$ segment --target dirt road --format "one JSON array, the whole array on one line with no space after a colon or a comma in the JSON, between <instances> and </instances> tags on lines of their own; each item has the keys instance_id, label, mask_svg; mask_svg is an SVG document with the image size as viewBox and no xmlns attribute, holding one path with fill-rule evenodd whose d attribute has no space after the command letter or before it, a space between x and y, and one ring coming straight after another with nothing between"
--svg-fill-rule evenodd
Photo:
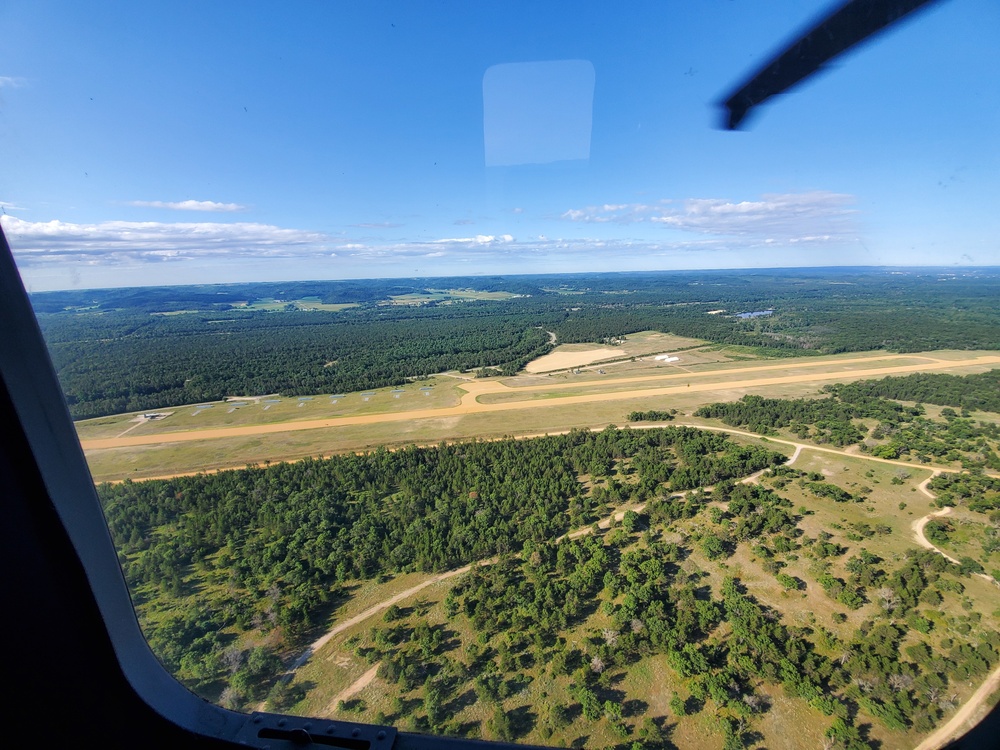
<instances>
[{"instance_id":1,"label":"dirt road","mask_svg":"<svg viewBox=\"0 0 1000 750\"><path fill-rule=\"evenodd\" d=\"M170 433L84 440L80 442L84 450L110 449L280 433L304 430L419 420L482 413L529 409L661 396L674 394L751 388L767 386L843 380L845 376L863 378L966 367L973 365L1000 365L1000 356L986 355L966 360L942 360L920 355L892 355L836 360L788 362L723 371L716 370L697 373L676 373L628 378L616 380L586 381L570 384L575 388L592 386L624 385L646 382L685 380L685 384L649 388L566 396L539 400L510 401L499 403L479 403L479 397L488 394L518 395L566 388L565 383L513 388L498 381L469 381L458 386L466 392L458 405L433 409L420 409L396 413L379 413L336 418L233 427L213 428ZM737 375L753 372L836 366L893 359L924 359L923 363L858 369L803 373L717 381L720 376Z\"/></svg>"},{"instance_id":2,"label":"dirt road","mask_svg":"<svg viewBox=\"0 0 1000 750\"><path fill-rule=\"evenodd\" d=\"M985 702L993 692L1000 688L1000 666L989 675L989 676L962 707L947 722L919 744L914 750L938 750L943 747L951 740L964 733L977 724L985 715L990 706Z\"/></svg>"},{"instance_id":3,"label":"dirt road","mask_svg":"<svg viewBox=\"0 0 1000 750\"><path fill-rule=\"evenodd\" d=\"M961 563L938 548L929 541L924 534L924 529L929 521L945 516L951 513L952 507L946 507L935 513L931 513L916 520L910 525L917 542L923 547L934 551L940 554L954 564L959 564ZM930 481L941 473L940 470L936 470L928 478L921 482L918 486L919 491L935 500L936 497L928 488Z\"/></svg>"},{"instance_id":4,"label":"dirt road","mask_svg":"<svg viewBox=\"0 0 1000 750\"><path fill-rule=\"evenodd\" d=\"M378 662L353 683L338 694L331 702L327 710L328 713L333 713L341 701L346 701L350 699L370 684L377 674L380 664Z\"/></svg>"},{"instance_id":5,"label":"dirt road","mask_svg":"<svg viewBox=\"0 0 1000 750\"><path fill-rule=\"evenodd\" d=\"M963 733L976 724L988 708L986 702L990 695L1000 687L1000 665L987 678L966 702L948 721L920 743L915 750L938 750L946 745L950 740ZM929 514L913 522L912 527L917 542L923 547L936 552L955 564L960 564L958 560L948 555L930 542L923 534L923 529L929 521L950 514L953 508L947 507L938 512ZM926 495L935 498L926 485L941 472L937 470L920 484L918 489ZM976 574L994 584L992 577L982 574Z\"/></svg>"},{"instance_id":6,"label":"dirt road","mask_svg":"<svg viewBox=\"0 0 1000 750\"><path fill-rule=\"evenodd\" d=\"M924 534L924 529L929 521L949 515L953 508L949 506L937 512L929 514L913 522L911 526L917 542L923 547L936 552L944 557L954 564L961 565L960 561L949 555L929 541ZM921 492L935 500L937 498L928 488L929 482L936 476L940 474L942 470L935 470L933 474L918 485ZM985 573L973 573L977 576L993 584L998 584L993 577Z\"/></svg>"}]
</instances>

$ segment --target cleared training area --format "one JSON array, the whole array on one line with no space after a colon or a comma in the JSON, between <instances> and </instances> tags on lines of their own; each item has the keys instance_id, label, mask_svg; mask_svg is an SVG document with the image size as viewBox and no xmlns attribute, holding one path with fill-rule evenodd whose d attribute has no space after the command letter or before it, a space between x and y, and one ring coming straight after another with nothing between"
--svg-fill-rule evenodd
<instances>
[{"instance_id":1,"label":"cleared training area","mask_svg":"<svg viewBox=\"0 0 1000 750\"><path fill-rule=\"evenodd\" d=\"M968 368L986 369L1000 365L1000 354L952 353L946 358L934 354L886 354L879 352L861 356L806 358L776 362L755 362L694 372L649 373L614 379L534 384L519 387L498 380L462 380L458 386L463 393L458 404L436 408L419 408L308 420L292 420L269 424L244 425L80 440L85 451L93 451L250 436L361 425L428 420L494 412L547 409L552 407L705 392L707 401L715 399L710 394L752 392L756 389L780 385L818 384L921 372L944 372ZM581 424L587 424L586 410L581 410ZM362 397L372 398L377 393L365 392Z\"/></svg>"}]
</instances>

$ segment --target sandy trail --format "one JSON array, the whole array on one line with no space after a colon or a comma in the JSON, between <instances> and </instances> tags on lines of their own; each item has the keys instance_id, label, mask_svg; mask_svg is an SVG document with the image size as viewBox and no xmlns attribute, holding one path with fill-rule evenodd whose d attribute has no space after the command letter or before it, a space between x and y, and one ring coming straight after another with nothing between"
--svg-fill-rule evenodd
<instances>
[{"instance_id":1,"label":"sandy trail","mask_svg":"<svg viewBox=\"0 0 1000 750\"><path fill-rule=\"evenodd\" d=\"M769 470L769 468L765 468L741 480L741 483L746 484L753 484L757 483L763 474ZM802 445L796 445L794 452L787 460L784 464L784 466L789 466L795 462L799 457L804 446Z\"/></svg>"},{"instance_id":2,"label":"sandy trail","mask_svg":"<svg viewBox=\"0 0 1000 750\"><path fill-rule=\"evenodd\" d=\"M938 750L946 745L952 739L965 732L981 720L987 709L986 701L992 693L1000 687L1000 665L986 679L963 706L943 725L919 744L914 750ZM912 527L916 541L923 547L937 552L954 564L959 564L958 560L950 556L935 546L924 536L923 531L927 523L933 519L945 516L951 513L952 507L947 507L940 511L929 514L913 522ZM942 472L935 470L932 475L918 485L919 491L932 498L937 498L928 488L928 483ZM976 574L992 583L996 583L990 576L983 574Z\"/></svg>"},{"instance_id":3,"label":"sandy trail","mask_svg":"<svg viewBox=\"0 0 1000 750\"><path fill-rule=\"evenodd\" d=\"M959 710L948 721L920 743L914 750L940 750L951 740L964 733L982 719L989 707L986 702L992 693L1000 687L1000 665L987 678ZM917 542L925 548L937 552L956 565L960 563L932 544L923 534L923 529L930 520L948 515L952 511L952 507L946 507L942 511L929 514L913 522L912 527ZM920 491L931 498L936 498L927 486L934 477L939 475L941 471L935 471L932 475L919 484ZM991 577L983 574L976 574L994 583Z\"/></svg>"},{"instance_id":4,"label":"sandy trail","mask_svg":"<svg viewBox=\"0 0 1000 750\"><path fill-rule=\"evenodd\" d=\"M861 458L865 460L914 469L932 470L936 472L961 472L959 468L919 465L902 461L882 458L861 454L852 454L847 451L806 444L780 438L766 436L733 428L681 422L666 422L664 423L638 424L627 425L631 429L654 429L672 426L692 428L744 436L789 445L795 449L786 466L796 460L803 449L831 453L836 455ZM226 467L179 472L139 478L135 481L166 480L181 477L204 475L246 468L246 462ZM554 435L568 434L569 430L535 432L489 439L529 439ZM426 445L416 447L432 447L438 445L440 441ZM926 488L925 483L922 490L931 497L935 497ZM603 427L593 427L591 431L600 431ZM284 463L295 463L297 460L285 460ZM124 480L113 480L110 484L116 484Z\"/></svg>"},{"instance_id":5,"label":"sandy trail","mask_svg":"<svg viewBox=\"0 0 1000 750\"><path fill-rule=\"evenodd\" d=\"M286 680L316 652L337 635L395 604L404 601L430 586L453 577L460 575L472 569L473 563L435 576L421 583L404 590L348 619L338 623L309 646L303 654L299 656L291 666L289 672L285 677ZM489 564L491 560L474 564Z\"/></svg>"},{"instance_id":6,"label":"sandy trail","mask_svg":"<svg viewBox=\"0 0 1000 750\"><path fill-rule=\"evenodd\" d=\"M293 663L283 678L286 682L293 676L294 672L334 637L393 605L406 600L423 590L437 583L470 571L473 567L491 565L496 563L499 558L493 557L438 574L383 601L370 607L348 619L338 623L311 644L307 648ZM613 521L621 521L628 509L639 513L645 508L644 504L620 510L596 522L598 528L607 529ZM565 538L574 539L593 533L593 526L586 526L561 535L554 540L558 542Z\"/></svg>"},{"instance_id":7,"label":"sandy trail","mask_svg":"<svg viewBox=\"0 0 1000 750\"><path fill-rule=\"evenodd\" d=\"M950 556L931 543L924 534L924 527L932 520L949 515L952 511L952 507L946 507L940 511L926 515L914 521L911 525L912 530L918 544L925 548L936 552L955 564L961 564L958 560ZM937 498L928 488L930 481L941 473L939 469L935 471L917 486L919 491L933 499Z\"/></svg>"},{"instance_id":8,"label":"sandy trail","mask_svg":"<svg viewBox=\"0 0 1000 750\"><path fill-rule=\"evenodd\" d=\"M952 511L952 507L948 506L937 512L929 514L913 522L911 526L918 543L925 548L936 552L944 557L954 564L961 565L960 561L952 557L929 541L924 534L924 529L929 521L949 515ZM933 474L918 485L919 490L932 499L937 498L928 488L930 481L941 473L942 469L936 469ZM977 576L995 585L999 584L993 577L985 573L973 573Z\"/></svg>"},{"instance_id":9,"label":"sandy trail","mask_svg":"<svg viewBox=\"0 0 1000 750\"><path fill-rule=\"evenodd\" d=\"M964 705L943 725L918 745L914 750L938 750L946 746L949 741L963 734L977 724L985 715L989 707L986 702L990 695L1000 687L1000 667L998 667L987 678Z\"/></svg>"},{"instance_id":10,"label":"sandy trail","mask_svg":"<svg viewBox=\"0 0 1000 750\"><path fill-rule=\"evenodd\" d=\"M334 712L339 702L348 700L358 693L370 684L377 674L380 665L378 662L348 687L341 691L331 702L327 710L328 714Z\"/></svg>"},{"instance_id":11,"label":"sandy trail","mask_svg":"<svg viewBox=\"0 0 1000 750\"><path fill-rule=\"evenodd\" d=\"M629 378L613 381L617 384L684 379L685 383L680 385L569 396L559 398L483 404L478 401L479 396L487 394L518 394L541 391L550 391L565 384L511 388L498 381L466 382L459 386L466 392L457 406L392 413L381 413L325 419L297 421L272 424L204 429L162 434L86 440L80 441L84 450L97 450L281 433L293 431L407 421L482 413L529 409L661 396L670 394L753 388L764 386L841 380L847 375L858 378L956 368L987 364L1000 364L1000 356L985 355L974 359L952 361L921 357L926 363L880 367L847 371L805 373L718 382L696 382L700 379L717 378L728 373L807 368L832 365L830 361L816 362L799 362L743 368L737 371L709 371L701 373L677 373ZM915 359L907 355L895 355L891 357L873 357L836 360L837 365L893 359ZM573 383L572 387L605 386L610 381Z\"/></svg>"}]
</instances>

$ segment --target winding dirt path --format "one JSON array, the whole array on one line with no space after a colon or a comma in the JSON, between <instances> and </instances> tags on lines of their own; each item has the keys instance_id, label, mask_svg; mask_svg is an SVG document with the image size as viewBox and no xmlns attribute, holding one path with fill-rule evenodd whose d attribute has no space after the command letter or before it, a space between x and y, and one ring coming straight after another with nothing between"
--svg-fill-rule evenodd
<instances>
[{"instance_id":1,"label":"winding dirt path","mask_svg":"<svg viewBox=\"0 0 1000 750\"><path fill-rule=\"evenodd\" d=\"M440 582L468 572L474 567L491 565L499 561L496 556L438 574L366 609L350 618L338 623L308 646L306 650L293 662L282 679L289 681L296 670L304 664L314 654L336 636L393 605L406 600L427 588ZM596 522L598 528L608 528L613 521L621 521L628 509L640 513L645 507L645 503L633 507L618 511ZM586 526L556 537L557 542L565 538L574 539L593 533L593 526Z\"/></svg>"},{"instance_id":2,"label":"winding dirt path","mask_svg":"<svg viewBox=\"0 0 1000 750\"><path fill-rule=\"evenodd\" d=\"M985 705L992 693L1000 687L1000 665L986 679L963 706L943 725L919 744L914 750L940 750L950 741L974 726L982 719L989 707ZM924 535L923 531L927 523L931 520L949 515L953 509L949 506L936 513L931 513L913 522L912 527L917 543L927 549L933 550L955 564L960 564L957 560L932 544ZM919 490L930 498L937 498L928 488L928 483L942 472L935 470L932 475L918 485ZM992 583L997 584L992 577L982 573L976 574Z\"/></svg>"},{"instance_id":3,"label":"winding dirt path","mask_svg":"<svg viewBox=\"0 0 1000 750\"><path fill-rule=\"evenodd\" d=\"M917 541L922 547L936 552L954 564L959 565L962 563L934 545L924 534L924 529L930 521L949 515L952 511L952 507L948 506L937 512L931 513L913 522L911 526ZM928 488L929 482L942 471L936 469L933 474L918 485L919 490L932 499L937 498ZM972 573L994 585L1000 585L992 576L985 573Z\"/></svg>"},{"instance_id":4,"label":"winding dirt path","mask_svg":"<svg viewBox=\"0 0 1000 750\"><path fill-rule=\"evenodd\" d=\"M949 506L937 512L930 513L914 521L911 525L912 530L918 544L925 548L936 552L955 564L961 563L937 547L927 539L923 530L930 521L949 515L953 509ZM940 470L936 470L918 485L918 490L935 501L936 497L928 488L930 481L941 474Z\"/></svg>"},{"instance_id":5,"label":"winding dirt path","mask_svg":"<svg viewBox=\"0 0 1000 750\"><path fill-rule=\"evenodd\" d=\"M413 596L426 588L442 581L465 573L472 569L474 563L459 568L439 574L421 583L404 590L346 620L339 622L322 636L309 645L305 651L293 663L283 679L289 680L293 673L307 661L313 654L324 646L334 637L380 612ZM491 564L494 560L480 562L474 564Z\"/></svg>"}]
</instances>

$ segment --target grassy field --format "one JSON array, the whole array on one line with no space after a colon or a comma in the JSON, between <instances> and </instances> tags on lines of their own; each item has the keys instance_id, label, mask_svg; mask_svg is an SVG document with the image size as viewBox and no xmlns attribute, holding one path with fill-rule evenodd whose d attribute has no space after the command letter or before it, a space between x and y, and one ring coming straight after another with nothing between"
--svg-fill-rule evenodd
<instances>
[{"instance_id":1,"label":"grassy field","mask_svg":"<svg viewBox=\"0 0 1000 750\"><path fill-rule=\"evenodd\" d=\"M964 509L960 509L940 521L946 529L947 541L935 543L946 553L957 559L968 557L979 563L987 573L997 573L1000 569L1000 546L997 542L998 533L995 524L988 521L982 515Z\"/></svg>"},{"instance_id":2,"label":"grassy field","mask_svg":"<svg viewBox=\"0 0 1000 750\"><path fill-rule=\"evenodd\" d=\"M254 300L238 306L240 310L265 311L279 311L288 309L289 304L297 310L308 311L338 311L358 307L358 303L322 303L318 297L307 297L293 300L278 300L271 298Z\"/></svg>"},{"instance_id":3,"label":"grassy field","mask_svg":"<svg viewBox=\"0 0 1000 750\"><path fill-rule=\"evenodd\" d=\"M272 424L308 419L320 419L371 414L401 413L414 409L440 408L457 405L463 392L457 387L461 380L444 375L402 386L355 393L311 396L304 400L297 397L266 396L241 399L234 397L228 402L211 402L211 408L205 409L195 405L165 409L171 416L161 420L148 422L130 431L129 435L180 432L201 429L259 424ZM141 412L77 421L76 426L80 440L113 437L136 425L133 421Z\"/></svg>"},{"instance_id":4,"label":"grassy field","mask_svg":"<svg viewBox=\"0 0 1000 750\"><path fill-rule=\"evenodd\" d=\"M246 407L218 401L211 408L175 407L168 418L137 424L134 413L78 422L77 426L95 481L168 475L373 448L473 438L488 438L625 424L628 412L647 409L675 409L685 418L704 403L737 399L749 392L771 397L807 397L820 395L823 383L856 380L864 370L889 365L924 367L930 372L942 369L923 355L908 355L894 359L882 352L796 360L720 361L691 366L691 373L646 362L628 362L628 369L610 370L604 377L591 370L577 375L523 375L512 378L474 380L454 375L441 375L396 389L387 388L369 392L315 396L308 400L292 398L245 400ZM95 449L86 447L89 440L184 434L196 439L199 430L277 425L323 419L342 420L329 427L243 436L236 434L184 443L168 443ZM994 365L971 362L980 352L935 352L925 355L951 366L943 370L956 374L985 371ZM468 389L486 389L474 401L486 407L509 405L518 408L494 412L464 412L457 407ZM748 387L742 383L781 375L785 382ZM368 424L349 424L358 416L376 420ZM601 399L569 404L565 399L582 397ZM422 410L420 419L406 419L408 412ZM667 385L670 393L655 393ZM724 360L724 352L711 353ZM423 410L442 410L438 415Z\"/></svg>"},{"instance_id":5,"label":"grassy field","mask_svg":"<svg viewBox=\"0 0 1000 750\"><path fill-rule=\"evenodd\" d=\"M520 295L503 291L486 291L470 289L427 289L424 293L417 292L408 294L391 296L390 301L381 303L387 305L422 305L430 302L445 303L445 304L469 300L505 300L519 297Z\"/></svg>"}]
</instances>

